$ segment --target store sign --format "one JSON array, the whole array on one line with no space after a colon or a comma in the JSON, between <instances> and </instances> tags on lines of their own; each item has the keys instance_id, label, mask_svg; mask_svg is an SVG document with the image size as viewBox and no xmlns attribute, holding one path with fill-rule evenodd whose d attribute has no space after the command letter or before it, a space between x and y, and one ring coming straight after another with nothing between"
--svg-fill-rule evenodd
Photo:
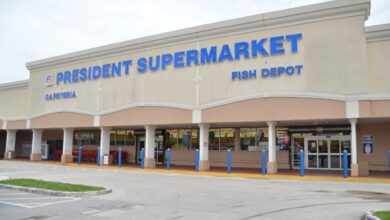
<instances>
[{"instance_id":1,"label":"store sign","mask_svg":"<svg viewBox=\"0 0 390 220\"><path fill-rule=\"evenodd\" d=\"M366 154L372 154L373 152L373 136L371 135L363 135L363 142L362 140L363 148L362 146L363 150L363 153Z\"/></svg>"},{"instance_id":2,"label":"store sign","mask_svg":"<svg viewBox=\"0 0 390 220\"><path fill-rule=\"evenodd\" d=\"M222 63L226 61L237 61L243 59L251 59L261 57L268 57L284 55L287 53L293 54L298 52L299 46L299 42L302 38L302 33L296 33L294 34L282 35L250 40L251 41L241 41L230 44L224 44L220 46L211 46L198 49L193 49L174 52L139 58L135 61L131 59L127 59L117 62L71 69L61 71L54 74L47 74L46 79L46 85L51 86L55 83L56 85L77 83L103 79L119 77L130 74L130 68L134 65L137 73L155 72L161 70L166 70L169 66L175 69L194 66L214 64ZM250 79L259 74L264 78L286 75L300 75L303 67L301 64L296 65L264 68L257 70L232 71L232 80Z\"/></svg>"},{"instance_id":3,"label":"store sign","mask_svg":"<svg viewBox=\"0 0 390 220\"><path fill-rule=\"evenodd\" d=\"M67 91L63 92L57 92L49 93L45 95L45 98L47 101L54 100L68 99L75 98L77 97L77 93L74 91Z\"/></svg>"}]
</instances>

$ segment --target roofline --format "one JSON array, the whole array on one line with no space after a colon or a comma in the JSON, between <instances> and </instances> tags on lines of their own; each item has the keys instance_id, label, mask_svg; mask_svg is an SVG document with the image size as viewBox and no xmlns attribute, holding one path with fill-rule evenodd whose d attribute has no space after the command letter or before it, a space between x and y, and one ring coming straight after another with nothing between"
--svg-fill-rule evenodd
<instances>
[{"instance_id":1,"label":"roofline","mask_svg":"<svg viewBox=\"0 0 390 220\"><path fill-rule=\"evenodd\" d=\"M4 83L0 84L0 90L4 90L18 88L28 87L29 83L29 80L19 80L21 81L17 81L6 83Z\"/></svg>"},{"instance_id":2,"label":"roofline","mask_svg":"<svg viewBox=\"0 0 390 220\"><path fill-rule=\"evenodd\" d=\"M118 55L136 51L151 49L166 46L176 45L182 43L191 42L218 36L224 36L252 30L264 30L281 27L331 19L338 18L362 15L367 19L370 13L370 0L339 0L288 9L223 21L193 27L135 39L93 48L65 54L26 63L27 70L37 70L67 64L77 63L82 61L100 58L107 56Z\"/></svg>"},{"instance_id":3,"label":"roofline","mask_svg":"<svg viewBox=\"0 0 390 220\"><path fill-rule=\"evenodd\" d=\"M379 41L390 40L390 23L386 24L383 24L371 26L366 27L366 34L367 42L375 42Z\"/></svg>"}]
</instances>

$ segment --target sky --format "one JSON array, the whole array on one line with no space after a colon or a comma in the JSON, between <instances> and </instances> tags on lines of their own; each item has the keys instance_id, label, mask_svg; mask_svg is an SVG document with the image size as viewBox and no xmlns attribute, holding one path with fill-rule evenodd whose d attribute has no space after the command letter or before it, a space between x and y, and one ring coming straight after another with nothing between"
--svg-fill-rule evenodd
<instances>
[{"instance_id":1,"label":"sky","mask_svg":"<svg viewBox=\"0 0 390 220\"><path fill-rule=\"evenodd\" d=\"M4 83L28 79L29 73L25 66L26 62L37 60L90 48L180 29L230 19L322 2L327 0L193 0L61 0L0 0L0 83ZM366 22L366 26L386 23L390 23L390 0L371 0L371 15Z\"/></svg>"}]
</instances>

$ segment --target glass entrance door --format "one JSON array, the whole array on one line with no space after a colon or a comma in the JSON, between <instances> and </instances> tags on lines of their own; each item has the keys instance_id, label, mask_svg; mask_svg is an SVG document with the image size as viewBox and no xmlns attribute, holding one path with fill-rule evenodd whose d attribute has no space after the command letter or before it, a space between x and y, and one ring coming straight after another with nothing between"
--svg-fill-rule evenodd
<instances>
[{"instance_id":1,"label":"glass entrance door","mask_svg":"<svg viewBox=\"0 0 390 220\"><path fill-rule=\"evenodd\" d=\"M163 139L163 135L156 135L155 138L155 163L158 164L163 164L164 160L164 152Z\"/></svg>"},{"instance_id":2,"label":"glass entrance door","mask_svg":"<svg viewBox=\"0 0 390 220\"><path fill-rule=\"evenodd\" d=\"M309 137L305 137L305 167L308 169L342 169L342 161L343 149L347 150L349 158L350 156L350 136L313 136Z\"/></svg>"}]
</instances>

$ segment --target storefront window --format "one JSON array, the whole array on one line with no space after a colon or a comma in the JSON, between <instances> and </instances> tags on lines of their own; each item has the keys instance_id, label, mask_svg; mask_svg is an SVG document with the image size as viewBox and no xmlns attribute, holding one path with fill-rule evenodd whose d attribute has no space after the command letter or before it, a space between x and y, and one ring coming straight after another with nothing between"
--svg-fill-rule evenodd
<instances>
[{"instance_id":1,"label":"storefront window","mask_svg":"<svg viewBox=\"0 0 390 220\"><path fill-rule=\"evenodd\" d=\"M290 145L290 134L288 132L288 128L276 128L276 136L277 140L276 141L277 149L282 150L288 150Z\"/></svg>"},{"instance_id":2,"label":"storefront window","mask_svg":"<svg viewBox=\"0 0 390 220\"><path fill-rule=\"evenodd\" d=\"M216 128L214 129L210 129L209 132L209 150L221 150L234 149L234 128Z\"/></svg>"},{"instance_id":3,"label":"storefront window","mask_svg":"<svg viewBox=\"0 0 390 220\"><path fill-rule=\"evenodd\" d=\"M265 151L268 147L268 129L266 128L241 128L240 131L240 150L245 151L259 151L265 149Z\"/></svg>"},{"instance_id":4,"label":"storefront window","mask_svg":"<svg viewBox=\"0 0 390 220\"><path fill-rule=\"evenodd\" d=\"M100 131L75 131L74 134L74 144L77 145L99 145L100 141Z\"/></svg>"},{"instance_id":5,"label":"storefront window","mask_svg":"<svg viewBox=\"0 0 390 220\"><path fill-rule=\"evenodd\" d=\"M167 141L166 142L168 147L169 147L174 150L189 150L198 148L199 144L198 133L198 129L167 129L166 132Z\"/></svg>"},{"instance_id":6,"label":"storefront window","mask_svg":"<svg viewBox=\"0 0 390 220\"><path fill-rule=\"evenodd\" d=\"M111 130L110 133L110 145L115 146L116 144L116 130Z\"/></svg>"},{"instance_id":7,"label":"storefront window","mask_svg":"<svg viewBox=\"0 0 390 220\"><path fill-rule=\"evenodd\" d=\"M134 130L126 130L126 135L125 142L126 144L124 145L129 146L133 146L134 144Z\"/></svg>"},{"instance_id":8,"label":"storefront window","mask_svg":"<svg viewBox=\"0 0 390 220\"><path fill-rule=\"evenodd\" d=\"M119 146L125 146L126 138L126 130L117 130L116 137L116 145Z\"/></svg>"}]
</instances>

